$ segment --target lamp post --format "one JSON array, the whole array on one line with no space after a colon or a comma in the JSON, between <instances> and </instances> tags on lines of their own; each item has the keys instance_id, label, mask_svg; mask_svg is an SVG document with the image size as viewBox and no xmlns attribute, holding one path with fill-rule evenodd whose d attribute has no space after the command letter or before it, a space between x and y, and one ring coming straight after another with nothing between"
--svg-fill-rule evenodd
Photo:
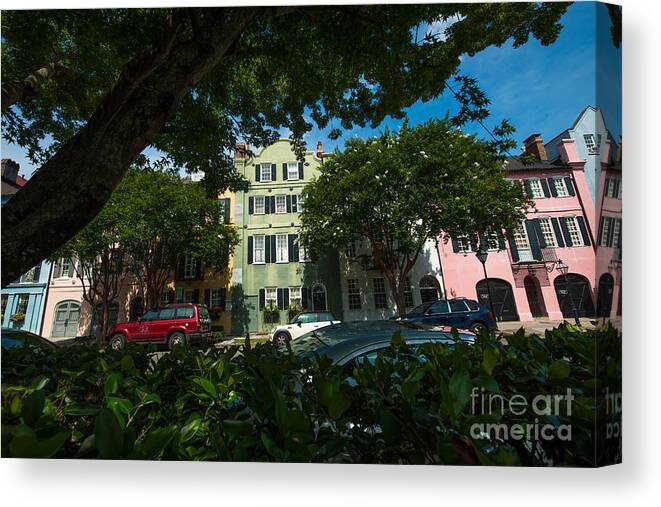
<instances>
[{"instance_id":1,"label":"lamp post","mask_svg":"<svg viewBox=\"0 0 661 507\"><path fill-rule=\"evenodd\" d=\"M483 270L485 279L487 286L487 290L490 310L495 321L496 315L494 310L492 297L490 287L490 282L487 275L486 267L486 263L488 255L488 251L483 247L485 246L480 246L479 250L477 251L476 256L483 266Z\"/></svg>"},{"instance_id":2,"label":"lamp post","mask_svg":"<svg viewBox=\"0 0 661 507\"><path fill-rule=\"evenodd\" d=\"M567 275L569 268L567 264L560 259L556 264L556 268L561 274L564 278L565 285L565 289L568 297L571 303L572 310L574 317L576 325L580 325L580 321L578 313L575 304L574 300L569 290L569 285L565 275Z\"/></svg>"}]
</instances>

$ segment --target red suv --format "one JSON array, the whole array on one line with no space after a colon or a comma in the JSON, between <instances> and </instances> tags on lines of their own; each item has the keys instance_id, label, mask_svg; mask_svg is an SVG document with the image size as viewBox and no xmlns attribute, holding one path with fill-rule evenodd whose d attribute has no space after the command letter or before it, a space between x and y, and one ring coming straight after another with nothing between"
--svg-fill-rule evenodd
<instances>
[{"instance_id":1,"label":"red suv","mask_svg":"<svg viewBox=\"0 0 661 507\"><path fill-rule=\"evenodd\" d=\"M125 322L114 325L108 333L109 345L114 349L122 349L127 342L146 343L157 343L166 344L171 348L176 345L183 345L208 340L211 336L211 322L207 306L198 304L174 304L155 309L149 310L139 318L137 322Z\"/></svg>"}]
</instances>

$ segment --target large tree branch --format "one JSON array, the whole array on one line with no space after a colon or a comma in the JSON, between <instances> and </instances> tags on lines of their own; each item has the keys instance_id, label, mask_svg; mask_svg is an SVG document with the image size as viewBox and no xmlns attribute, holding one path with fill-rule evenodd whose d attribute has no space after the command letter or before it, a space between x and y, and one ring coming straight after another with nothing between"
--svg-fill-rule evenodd
<instances>
[{"instance_id":1,"label":"large tree branch","mask_svg":"<svg viewBox=\"0 0 661 507\"><path fill-rule=\"evenodd\" d=\"M1 110L4 114L13 104L33 98L42 84L57 75L62 73L61 58L47 64L26 77L23 81L18 81L3 83L1 87L1 97L2 103Z\"/></svg>"},{"instance_id":2,"label":"large tree branch","mask_svg":"<svg viewBox=\"0 0 661 507\"><path fill-rule=\"evenodd\" d=\"M59 248L85 226L102 208L132 162L153 140L176 109L180 101L198 81L223 59L246 27L263 11L259 8L220 8L211 10L204 20L209 24L204 38L176 45L169 43L164 46L170 50L154 52L152 60L146 59L149 70L137 68L135 61L129 62L123 76L99 106L86 125L34 174L23 189L4 206L2 216L2 286L9 284L25 271ZM56 191L52 187L52 181L66 182L67 186Z\"/></svg>"}]
</instances>

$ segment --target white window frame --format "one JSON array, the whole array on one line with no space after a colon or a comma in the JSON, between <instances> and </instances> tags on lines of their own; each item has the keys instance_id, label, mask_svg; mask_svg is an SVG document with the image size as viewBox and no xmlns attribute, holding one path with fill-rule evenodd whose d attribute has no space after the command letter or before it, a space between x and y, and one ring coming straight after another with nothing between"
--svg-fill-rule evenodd
<instances>
[{"instance_id":1,"label":"white window frame","mask_svg":"<svg viewBox=\"0 0 661 507\"><path fill-rule=\"evenodd\" d=\"M584 134L583 136L587 151L588 155L594 155L598 154L599 150L596 139L594 134Z\"/></svg>"},{"instance_id":2,"label":"white window frame","mask_svg":"<svg viewBox=\"0 0 661 507\"><path fill-rule=\"evenodd\" d=\"M553 248L557 248L558 244L552 222L550 217L539 217L541 232L542 230L542 235L547 246Z\"/></svg>"},{"instance_id":3,"label":"white window frame","mask_svg":"<svg viewBox=\"0 0 661 507\"><path fill-rule=\"evenodd\" d=\"M348 278L347 281L347 296L348 310L353 311L362 310L362 300L359 281L357 278Z\"/></svg>"},{"instance_id":4,"label":"white window frame","mask_svg":"<svg viewBox=\"0 0 661 507\"><path fill-rule=\"evenodd\" d=\"M308 254L307 250L304 245L300 244L300 241L299 243L299 248L298 246L299 252L299 262L307 262L310 260Z\"/></svg>"},{"instance_id":5,"label":"white window frame","mask_svg":"<svg viewBox=\"0 0 661 507\"><path fill-rule=\"evenodd\" d=\"M270 164L260 164L260 182L269 182L273 181L272 178L272 164L268 163ZM268 174L268 178L267 179L266 174Z\"/></svg>"},{"instance_id":6,"label":"white window frame","mask_svg":"<svg viewBox=\"0 0 661 507\"><path fill-rule=\"evenodd\" d=\"M254 214L259 215L264 215L265 213L265 208L266 196L261 195L259 196L254 196Z\"/></svg>"},{"instance_id":7,"label":"white window frame","mask_svg":"<svg viewBox=\"0 0 661 507\"><path fill-rule=\"evenodd\" d=\"M533 196L530 196L536 199L539 198L546 198L542 187L540 178L529 178L529 187Z\"/></svg>"},{"instance_id":8,"label":"white window frame","mask_svg":"<svg viewBox=\"0 0 661 507\"><path fill-rule=\"evenodd\" d=\"M613 229L612 240L611 246L614 248L618 248L618 244L621 230L621 224L620 220L616 218L612 218L612 225Z\"/></svg>"},{"instance_id":9,"label":"white window frame","mask_svg":"<svg viewBox=\"0 0 661 507\"><path fill-rule=\"evenodd\" d=\"M253 236L253 264L265 264L265 235L261 235L257 235ZM261 239L261 247L262 248L258 247L258 243Z\"/></svg>"},{"instance_id":10,"label":"white window frame","mask_svg":"<svg viewBox=\"0 0 661 507\"><path fill-rule=\"evenodd\" d=\"M498 234L494 232L489 233L485 234L485 239L487 246L488 251L500 251L500 240Z\"/></svg>"},{"instance_id":11,"label":"white window frame","mask_svg":"<svg viewBox=\"0 0 661 507\"><path fill-rule=\"evenodd\" d=\"M375 309L388 309L388 298L386 288L385 279L382 277L373 277L372 282L374 305ZM377 296L383 296L383 306L377 305Z\"/></svg>"},{"instance_id":12,"label":"white window frame","mask_svg":"<svg viewBox=\"0 0 661 507\"><path fill-rule=\"evenodd\" d=\"M567 229L572 242L572 246L584 246L582 235L580 230L576 216L567 216L566 219Z\"/></svg>"},{"instance_id":13,"label":"white window frame","mask_svg":"<svg viewBox=\"0 0 661 507\"><path fill-rule=\"evenodd\" d=\"M566 183L563 177L553 177L552 180L556 193L557 197L561 198L565 197L569 197L570 195L568 191ZM558 187L558 181L561 184Z\"/></svg>"},{"instance_id":14,"label":"white window frame","mask_svg":"<svg viewBox=\"0 0 661 507\"><path fill-rule=\"evenodd\" d=\"M276 214L283 214L287 213L286 199L286 195L282 194L278 194L280 195L275 195L275 210L274 210Z\"/></svg>"},{"instance_id":15,"label":"white window frame","mask_svg":"<svg viewBox=\"0 0 661 507\"><path fill-rule=\"evenodd\" d=\"M513 231L513 236L515 244L517 250L530 250L530 244L526 229L522 221L517 228Z\"/></svg>"},{"instance_id":16,"label":"white window frame","mask_svg":"<svg viewBox=\"0 0 661 507\"><path fill-rule=\"evenodd\" d=\"M623 199L622 198L622 180L620 177L619 182L618 189L618 193L616 197L619 200Z\"/></svg>"},{"instance_id":17,"label":"white window frame","mask_svg":"<svg viewBox=\"0 0 661 507\"><path fill-rule=\"evenodd\" d=\"M289 288L289 297L288 306L298 305L302 306L302 286L294 286Z\"/></svg>"},{"instance_id":18,"label":"white window frame","mask_svg":"<svg viewBox=\"0 0 661 507\"><path fill-rule=\"evenodd\" d=\"M30 299L30 295L28 294L18 294L17 299L17 304L15 313L18 314L22 313L22 314L27 316L27 309L29 305ZM23 309L21 309L22 303L25 302L25 305Z\"/></svg>"},{"instance_id":19,"label":"white window frame","mask_svg":"<svg viewBox=\"0 0 661 507\"><path fill-rule=\"evenodd\" d=\"M287 165L287 179L292 181L299 180L299 167L298 162L288 162Z\"/></svg>"},{"instance_id":20,"label":"white window frame","mask_svg":"<svg viewBox=\"0 0 661 507\"><path fill-rule=\"evenodd\" d=\"M304 198L302 194L299 194L297 198L297 212L299 213L303 212L304 208Z\"/></svg>"},{"instance_id":21,"label":"white window frame","mask_svg":"<svg viewBox=\"0 0 661 507\"><path fill-rule=\"evenodd\" d=\"M191 279L195 278L196 273L195 272L195 260L192 255L188 254L184 257L183 271L182 275L184 279Z\"/></svg>"},{"instance_id":22,"label":"white window frame","mask_svg":"<svg viewBox=\"0 0 661 507\"><path fill-rule=\"evenodd\" d=\"M473 251L472 245L470 239L468 235L462 235L458 237L457 236L456 240L458 244L458 253L467 254Z\"/></svg>"},{"instance_id":23,"label":"white window frame","mask_svg":"<svg viewBox=\"0 0 661 507\"><path fill-rule=\"evenodd\" d=\"M410 277L406 277L404 290L402 291L404 298L406 308L414 308L415 306L413 295L413 287L410 280Z\"/></svg>"},{"instance_id":24,"label":"white window frame","mask_svg":"<svg viewBox=\"0 0 661 507\"><path fill-rule=\"evenodd\" d=\"M288 263L288 234L276 234L276 263Z\"/></svg>"},{"instance_id":25,"label":"white window frame","mask_svg":"<svg viewBox=\"0 0 661 507\"><path fill-rule=\"evenodd\" d=\"M598 243L602 246L608 246L608 237L610 233L610 229L612 222L611 217L604 217L602 224L602 233Z\"/></svg>"},{"instance_id":26,"label":"white window frame","mask_svg":"<svg viewBox=\"0 0 661 507\"><path fill-rule=\"evenodd\" d=\"M71 258L60 258L58 262L59 262L59 267L58 278L71 278L73 264ZM64 273L65 264L66 266L66 275L62 273Z\"/></svg>"},{"instance_id":27,"label":"white window frame","mask_svg":"<svg viewBox=\"0 0 661 507\"><path fill-rule=\"evenodd\" d=\"M271 303L273 306L277 306L277 287L265 287L265 306L269 306Z\"/></svg>"},{"instance_id":28,"label":"white window frame","mask_svg":"<svg viewBox=\"0 0 661 507\"><path fill-rule=\"evenodd\" d=\"M355 258L356 254L356 246L354 241L350 245L345 248L345 255L347 259Z\"/></svg>"}]
</instances>

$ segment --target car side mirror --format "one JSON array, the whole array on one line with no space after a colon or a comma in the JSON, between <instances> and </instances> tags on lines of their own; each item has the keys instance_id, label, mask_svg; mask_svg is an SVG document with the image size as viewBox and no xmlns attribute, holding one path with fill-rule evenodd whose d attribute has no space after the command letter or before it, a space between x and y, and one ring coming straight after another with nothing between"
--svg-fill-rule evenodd
<instances>
[{"instance_id":1,"label":"car side mirror","mask_svg":"<svg viewBox=\"0 0 661 507\"><path fill-rule=\"evenodd\" d=\"M301 327L302 325L303 324L299 321L296 322L296 323L298 327Z\"/></svg>"}]
</instances>

